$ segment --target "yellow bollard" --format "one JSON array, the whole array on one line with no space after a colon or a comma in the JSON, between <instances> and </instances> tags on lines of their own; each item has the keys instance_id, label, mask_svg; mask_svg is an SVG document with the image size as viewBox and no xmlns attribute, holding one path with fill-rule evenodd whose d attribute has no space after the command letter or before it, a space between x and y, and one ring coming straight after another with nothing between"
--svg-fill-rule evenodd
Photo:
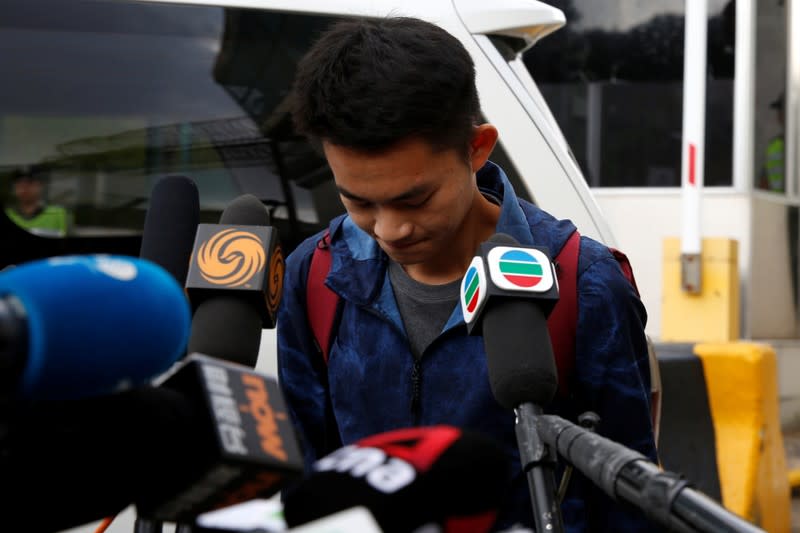
<instances>
[{"instance_id":1,"label":"yellow bollard","mask_svg":"<svg viewBox=\"0 0 800 533\"><path fill-rule=\"evenodd\" d=\"M695 353L702 361L716 437L716 451L723 505L733 512L757 524L771 533L789 533L791 526L791 493L779 417L776 356L774 350L768 345L739 342L716 344L697 344L694 348Z\"/></svg>"},{"instance_id":2,"label":"yellow bollard","mask_svg":"<svg viewBox=\"0 0 800 533\"><path fill-rule=\"evenodd\" d=\"M800 469L789 470L788 476L789 484L792 490L796 490L796 489L800 488Z\"/></svg>"}]
</instances>

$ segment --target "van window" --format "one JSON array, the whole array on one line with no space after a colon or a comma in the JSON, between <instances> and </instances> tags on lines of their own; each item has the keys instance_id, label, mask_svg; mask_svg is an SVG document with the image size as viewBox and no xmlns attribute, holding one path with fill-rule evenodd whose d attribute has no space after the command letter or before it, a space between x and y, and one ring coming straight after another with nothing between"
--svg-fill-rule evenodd
<instances>
[{"instance_id":1,"label":"van window","mask_svg":"<svg viewBox=\"0 0 800 533\"><path fill-rule=\"evenodd\" d=\"M42 204L67 211L70 236L140 234L153 182L166 175L187 175L198 184L204 222L216 222L225 205L243 192L253 193L268 205L288 247L342 210L324 159L292 131L284 105L297 61L332 18L215 7L118 2L38 0L6 0L0 4L0 48L3 52L0 93L0 199L8 211L20 205L18 183L38 180L42 186ZM19 177L35 172L37 178Z\"/></svg>"},{"instance_id":2,"label":"van window","mask_svg":"<svg viewBox=\"0 0 800 533\"><path fill-rule=\"evenodd\" d=\"M270 207L283 244L288 251L344 210L323 156L292 130L285 104L297 63L321 31L334 22L335 18L246 9L113 1L6 0L0 4L0 50L4 50L0 91L0 197L7 217L37 235L79 237L140 235L155 180L167 175L186 175L196 182L200 191L201 221L214 223L230 200L244 193L254 194ZM20 196L32 195L28 181L38 181L46 222L20 213ZM520 197L530 197L500 142L491 158L504 167Z\"/></svg>"}]
</instances>

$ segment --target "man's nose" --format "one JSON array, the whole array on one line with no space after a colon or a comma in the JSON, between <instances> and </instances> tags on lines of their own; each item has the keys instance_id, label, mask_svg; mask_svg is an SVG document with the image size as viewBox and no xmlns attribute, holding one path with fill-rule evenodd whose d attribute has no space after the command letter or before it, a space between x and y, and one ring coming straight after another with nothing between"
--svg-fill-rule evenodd
<instances>
[{"instance_id":1,"label":"man's nose","mask_svg":"<svg viewBox=\"0 0 800 533\"><path fill-rule=\"evenodd\" d=\"M400 241L410 236L412 231L413 226L409 220L398 211L390 208L380 208L377 213L373 230L376 237L382 241L387 242L393 242Z\"/></svg>"}]
</instances>

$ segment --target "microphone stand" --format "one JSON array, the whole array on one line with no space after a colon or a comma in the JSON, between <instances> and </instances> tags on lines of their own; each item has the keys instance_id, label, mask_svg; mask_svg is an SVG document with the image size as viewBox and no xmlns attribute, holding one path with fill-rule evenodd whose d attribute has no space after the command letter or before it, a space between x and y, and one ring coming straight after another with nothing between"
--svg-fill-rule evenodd
<instances>
[{"instance_id":1,"label":"microphone stand","mask_svg":"<svg viewBox=\"0 0 800 533\"><path fill-rule=\"evenodd\" d=\"M731 512L704 494L689 487L688 482L676 474L664 471L640 453L585 429L554 415L535 416L533 433L613 499L631 504L643 512L651 520L674 531L685 533L764 533L764 531Z\"/></svg>"},{"instance_id":2,"label":"microphone stand","mask_svg":"<svg viewBox=\"0 0 800 533\"><path fill-rule=\"evenodd\" d=\"M531 403L523 403L514 410L516 416L515 431L520 454L520 459L523 471L527 477L533 509L535 527L537 532L560 533L564 531L559 502L555 498L556 490L554 472L556 457L540 437L537 428L537 419L543 415L543 409Z\"/></svg>"}]
</instances>

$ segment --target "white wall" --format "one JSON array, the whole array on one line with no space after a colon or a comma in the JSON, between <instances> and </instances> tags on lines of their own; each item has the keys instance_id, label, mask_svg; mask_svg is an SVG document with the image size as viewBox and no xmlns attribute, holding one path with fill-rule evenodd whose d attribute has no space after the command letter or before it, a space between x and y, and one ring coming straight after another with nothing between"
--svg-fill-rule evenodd
<instances>
[{"instance_id":1,"label":"white wall","mask_svg":"<svg viewBox=\"0 0 800 533\"><path fill-rule=\"evenodd\" d=\"M655 340L660 339L661 323L663 240L667 237L681 236L681 190L625 189L604 190L595 188L593 193L617 240L618 248L627 254L631 261L638 286L648 313L647 333ZM703 203L702 234L708 237L726 237L738 240L740 277L743 281L748 274L750 250L750 224L751 202L745 193L711 191L706 192ZM742 291L742 310L746 303L747 293ZM747 335L747 329L743 326L742 334Z\"/></svg>"},{"instance_id":2,"label":"white wall","mask_svg":"<svg viewBox=\"0 0 800 533\"><path fill-rule=\"evenodd\" d=\"M755 193L752 199L752 238L751 259L753 275L749 280L748 286L751 296L747 315L753 337L769 339L797 339L797 324L794 303L794 291L789 254L789 227L788 206L781 197L770 193Z\"/></svg>"}]
</instances>

